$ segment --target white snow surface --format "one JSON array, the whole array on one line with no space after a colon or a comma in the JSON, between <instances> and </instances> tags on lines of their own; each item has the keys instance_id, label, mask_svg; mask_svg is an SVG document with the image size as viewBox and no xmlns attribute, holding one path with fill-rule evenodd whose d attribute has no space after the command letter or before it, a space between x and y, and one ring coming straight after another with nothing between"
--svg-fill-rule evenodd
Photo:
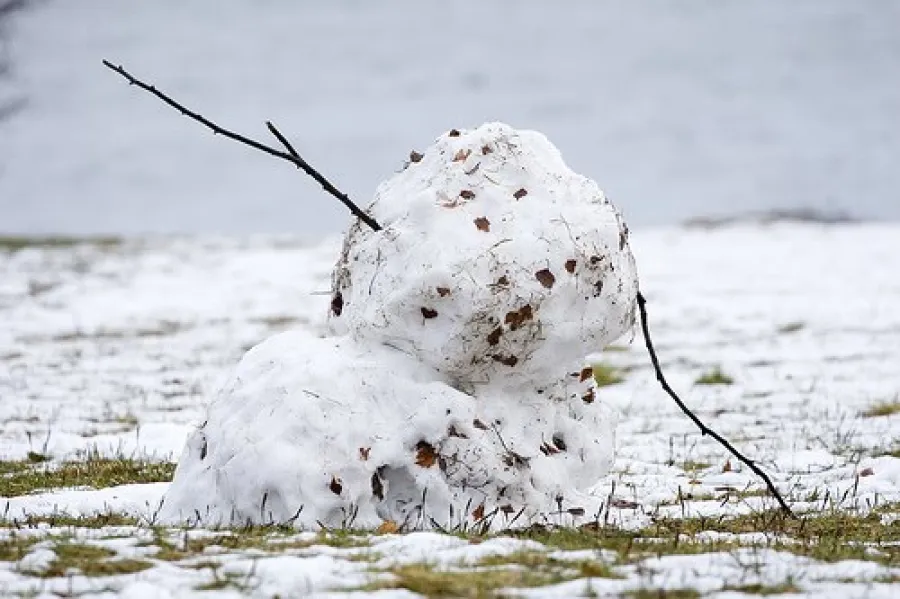
<instances>
[{"instance_id":1,"label":"white snow surface","mask_svg":"<svg viewBox=\"0 0 900 599\"><path fill-rule=\"evenodd\" d=\"M320 339L305 332L286 332L253 348L212 402L204 422L188 441L159 516L160 523L218 525L291 523L304 530L318 525L373 528L386 520L417 528L454 525L445 519L448 511L502 525L494 513L519 514L521 526L563 510L598 513L603 498L584 495L612 465L615 412L596 400L597 392L586 358L622 335L633 326L637 280L624 222L595 183L568 170L556 148L541 134L493 122L470 131L449 131L380 188L369 211L384 229L376 231L357 222L350 228L332 278L331 335Z\"/></svg>"},{"instance_id":2,"label":"white snow surface","mask_svg":"<svg viewBox=\"0 0 900 599\"><path fill-rule=\"evenodd\" d=\"M900 501L900 415L863 417L875 404L896 401L900 390L900 323L896 258L900 253L900 229L889 225L818 226L754 225L709 230L672 228L634 231L629 240L639 264L655 341L670 382L692 408L767 470L798 511L828 508L865 512L872 505ZM173 460L205 413L207 401L246 350L278 331L319 339L326 330L331 271L342 240L330 239L316 245L282 236L244 239L146 239L111 247L29 248L0 255L0 459L22 459L30 450L52 455L48 469L87 450ZM774 507L771 498L740 495L760 488L759 482L709 438L704 438L657 387L639 336L629 345L618 345L596 357L622 372L624 382L597 390L597 401L623 413L616 433L616 465L591 492L610 500L601 517L616 527L635 528L650 524L655 516L727 515ZM831 564L763 548L727 553L651 558L618 570L624 579L583 579L509 594L556 598L593 591L612 595L633 589L695 587L710 596L738 597L725 586L791 581L807 597L894 597L898 569L856 560ZM216 596L348 596L343 589L371 576L370 564L350 560L358 550L315 546L282 554L277 561L255 552L224 550L203 559L223 562L246 589L222 588ZM81 593L87 597L178 597L211 594L195 587L214 581L211 571L156 559L146 572L97 579L79 575L47 580L35 578L19 562L0 562L0 594ZM7 522L29 515L126 513L152 521L168 485L160 483L98 490L58 489L0 500L0 517ZM0 535L32 535L47 542L22 556L32 568L44 567L56 535L111 545L120 556L147 555L152 529L44 527L0 530ZM452 567L483 550L446 534L371 536L373 551ZM733 385L694 386L696 378L717 364L736 380ZM594 516L563 513L561 522L576 525ZM488 546L511 553L524 547L509 541ZM408 591L385 590L376 596L412 597Z\"/></svg>"}]
</instances>

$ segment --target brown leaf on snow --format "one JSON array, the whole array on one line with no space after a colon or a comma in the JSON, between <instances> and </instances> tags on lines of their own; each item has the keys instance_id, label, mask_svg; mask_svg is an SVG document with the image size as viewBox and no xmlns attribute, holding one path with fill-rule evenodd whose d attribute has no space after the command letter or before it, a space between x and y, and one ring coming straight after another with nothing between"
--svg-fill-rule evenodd
<instances>
[{"instance_id":1,"label":"brown leaf on snow","mask_svg":"<svg viewBox=\"0 0 900 599\"><path fill-rule=\"evenodd\" d=\"M438 312L431 308L425 307L421 307L421 312L422 316L426 319L432 319L438 316Z\"/></svg>"},{"instance_id":2,"label":"brown leaf on snow","mask_svg":"<svg viewBox=\"0 0 900 599\"><path fill-rule=\"evenodd\" d=\"M454 162L460 162L464 161L468 158L472 151L467 149L466 150L460 149L455 155L453 159Z\"/></svg>"},{"instance_id":3,"label":"brown leaf on snow","mask_svg":"<svg viewBox=\"0 0 900 599\"><path fill-rule=\"evenodd\" d=\"M469 190L462 190L458 195L464 199L469 200L475 197L475 193L473 191Z\"/></svg>"},{"instance_id":4,"label":"brown leaf on snow","mask_svg":"<svg viewBox=\"0 0 900 599\"><path fill-rule=\"evenodd\" d=\"M360 447L359 449L360 459L364 461L368 460L371 449L370 447Z\"/></svg>"},{"instance_id":5,"label":"brown leaf on snow","mask_svg":"<svg viewBox=\"0 0 900 599\"><path fill-rule=\"evenodd\" d=\"M867 467L860 471L859 474L860 477L865 477L870 476L874 474L874 470L870 467Z\"/></svg>"},{"instance_id":6,"label":"brown leaf on snow","mask_svg":"<svg viewBox=\"0 0 900 599\"><path fill-rule=\"evenodd\" d=\"M572 259L570 259L565 262L565 270L571 274L574 273L576 266L576 260Z\"/></svg>"},{"instance_id":7,"label":"brown leaf on snow","mask_svg":"<svg viewBox=\"0 0 900 599\"><path fill-rule=\"evenodd\" d=\"M555 277L549 269L543 269L536 272L535 275L536 279L546 288L552 288L555 282Z\"/></svg>"},{"instance_id":8,"label":"brown leaf on snow","mask_svg":"<svg viewBox=\"0 0 900 599\"><path fill-rule=\"evenodd\" d=\"M518 358L514 355L491 354L493 360L510 367L514 367L518 362Z\"/></svg>"},{"instance_id":9,"label":"brown leaf on snow","mask_svg":"<svg viewBox=\"0 0 900 599\"><path fill-rule=\"evenodd\" d=\"M527 304L518 310L508 312L505 316L504 319L505 324L509 325L510 329L514 331L527 321L531 320L533 317L533 311L530 304Z\"/></svg>"},{"instance_id":10,"label":"brown leaf on snow","mask_svg":"<svg viewBox=\"0 0 900 599\"><path fill-rule=\"evenodd\" d=\"M451 424L448 428L447 435L448 437L467 438L469 437L465 434L460 432L455 426L456 425Z\"/></svg>"},{"instance_id":11,"label":"brown leaf on snow","mask_svg":"<svg viewBox=\"0 0 900 599\"><path fill-rule=\"evenodd\" d=\"M546 441L541 444L540 451L546 456L553 455L561 452L560 450L553 446L549 444Z\"/></svg>"},{"instance_id":12,"label":"brown leaf on snow","mask_svg":"<svg viewBox=\"0 0 900 599\"><path fill-rule=\"evenodd\" d=\"M589 389L587 392L582 395L582 400L586 403L592 403L595 399L595 394L594 389Z\"/></svg>"},{"instance_id":13,"label":"brown leaf on snow","mask_svg":"<svg viewBox=\"0 0 900 599\"><path fill-rule=\"evenodd\" d=\"M593 376L593 371L592 367L588 366L583 368L579 374L579 383L589 379Z\"/></svg>"},{"instance_id":14,"label":"brown leaf on snow","mask_svg":"<svg viewBox=\"0 0 900 599\"><path fill-rule=\"evenodd\" d=\"M336 495L340 495L342 490L342 484L340 479L334 476L333 476L331 481L329 485L329 489Z\"/></svg>"},{"instance_id":15,"label":"brown leaf on snow","mask_svg":"<svg viewBox=\"0 0 900 599\"><path fill-rule=\"evenodd\" d=\"M430 468L435 464L438 456L433 446L429 443L425 441L419 441L416 446L416 458L415 462L419 467Z\"/></svg>"},{"instance_id":16,"label":"brown leaf on snow","mask_svg":"<svg viewBox=\"0 0 900 599\"><path fill-rule=\"evenodd\" d=\"M377 527L376 532L378 534L393 534L399 532L399 525L395 521L391 520L385 520Z\"/></svg>"},{"instance_id":17,"label":"brown leaf on snow","mask_svg":"<svg viewBox=\"0 0 900 599\"><path fill-rule=\"evenodd\" d=\"M440 297L445 297L451 293L451 292L450 288L440 286L435 288L437 292Z\"/></svg>"},{"instance_id":18,"label":"brown leaf on snow","mask_svg":"<svg viewBox=\"0 0 900 599\"><path fill-rule=\"evenodd\" d=\"M723 466L722 471L724 473L733 471L732 470L732 466L730 460L728 458Z\"/></svg>"},{"instance_id":19,"label":"brown leaf on snow","mask_svg":"<svg viewBox=\"0 0 900 599\"><path fill-rule=\"evenodd\" d=\"M333 297L331 301L331 309L334 316L340 316L342 312L343 306L343 300L341 292L337 292Z\"/></svg>"},{"instance_id":20,"label":"brown leaf on snow","mask_svg":"<svg viewBox=\"0 0 900 599\"><path fill-rule=\"evenodd\" d=\"M528 194L527 190L523 188L521 188L518 190L513 194L514 198L518 200L524 197Z\"/></svg>"},{"instance_id":21,"label":"brown leaf on snow","mask_svg":"<svg viewBox=\"0 0 900 599\"><path fill-rule=\"evenodd\" d=\"M490 221L485 217L479 217L474 219L474 223L477 229L484 232L489 232L490 228Z\"/></svg>"},{"instance_id":22,"label":"brown leaf on snow","mask_svg":"<svg viewBox=\"0 0 900 599\"><path fill-rule=\"evenodd\" d=\"M473 426L481 430L488 430L488 426L484 424L481 420L477 419L473 419Z\"/></svg>"},{"instance_id":23,"label":"brown leaf on snow","mask_svg":"<svg viewBox=\"0 0 900 599\"><path fill-rule=\"evenodd\" d=\"M496 327L492 332L488 334L487 339L488 343L492 346L497 345L499 342L503 332L503 327Z\"/></svg>"},{"instance_id":24,"label":"brown leaf on snow","mask_svg":"<svg viewBox=\"0 0 900 599\"><path fill-rule=\"evenodd\" d=\"M460 135L460 131L454 128L455 129L451 129L448 133L448 137L459 137Z\"/></svg>"},{"instance_id":25,"label":"brown leaf on snow","mask_svg":"<svg viewBox=\"0 0 900 599\"><path fill-rule=\"evenodd\" d=\"M412 163L417 163L421 161L424 155L414 150L410 152L409 157L409 161Z\"/></svg>"},{"instance_id":26,"label":"brown leaf on snow","mask_svg":"<svg viewBox=\"0 0 900 599\"><path fill-rule=\"evenodd\" d=\"M484 145L481 149L481 154L486 155L491 153L494 151L488 145Z\"/></svg>"},{"instance_id":27,"label":"brown leaf on snow","mask_svg":"<svg viewBox=\"0 0 900 599\"><path fill-rule=\"evenodd\" d=\"M475 509L472 514L474 520L478 521L484 518L485 511L485 507L484 502L477 507Z\"/></svg>"}]
</instances>

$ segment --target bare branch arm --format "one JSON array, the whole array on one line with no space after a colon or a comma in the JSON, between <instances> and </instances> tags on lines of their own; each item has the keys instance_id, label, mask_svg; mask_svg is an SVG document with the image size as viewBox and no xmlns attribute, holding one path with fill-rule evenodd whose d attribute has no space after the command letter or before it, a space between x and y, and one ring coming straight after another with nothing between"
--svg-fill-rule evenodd
<instances>
[{"instance_id":1,"label":"bare branch arm","mask_svg":"<svg viewBox=\"0 0 900 599\"><path fill-rule=\"evenodd\" d=\"M324 190L337 199L374 231L378 231L382 228L376 221L357 206L347 195L340 191L315 169L299 156L290 144L271 123L267 123L270 130L288 150L288 152L278 150L260 142L224 128L189 109L159 90L155 86L147 84L133 76L121 66L116 66L107 60L103 60L103 64L126 79L130 85L134 85L150 93L185 116L200 123L215 133L251 147L255 149L291 163L318 182Z\"/></svg>"},{"instance_id":2,"label":"bare branch arm","mask_svg":"<svg viewBox=\"0 0 900 599\"><path fill-rule=\"evenodd\" d=\"M648 352L658 381L663 389L675 402L684 414L688 416L700 430L702 435L709 435L723 446L734 456L764 481L766 485L781 507L789 515L793 517L793 513L767 474L730 444L726 439L704 424L682 401L669 385L664 376L650 336L646 306L646 301L642 294L638 291L637 300L645 343Z\"/></svg>"}]
</instances>

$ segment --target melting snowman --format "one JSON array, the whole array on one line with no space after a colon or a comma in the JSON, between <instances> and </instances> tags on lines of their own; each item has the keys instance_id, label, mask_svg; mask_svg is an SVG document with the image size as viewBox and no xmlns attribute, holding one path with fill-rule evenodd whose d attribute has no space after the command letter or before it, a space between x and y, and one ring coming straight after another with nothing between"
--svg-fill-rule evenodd
<instances>
[{"instance_id":1,"label":"melting snowman","mask_svg":"<svg viewBox=\"0 0 900 599\"><path fill-rule=\"evenodd\" d=\"M412 153L404 170L380 185L367 212L383 227L376 232L358 220L349 228L333 274L328 336L299 331L276 335L250 350L209 406L206 421L190 435L158 517L162 523L212 526L287 523L299 528L340 527L374 528L388 521L403 529L478 526L486 529L594 515L604 499L588 493L612 465L616 416L599 396L586 358L629 331L634 324L638 283L626 227L619 212L593 181L569 170L557 149L541 134L491 122L471 131L449 130L422 154Z\"/></svg>"}]
</instances>

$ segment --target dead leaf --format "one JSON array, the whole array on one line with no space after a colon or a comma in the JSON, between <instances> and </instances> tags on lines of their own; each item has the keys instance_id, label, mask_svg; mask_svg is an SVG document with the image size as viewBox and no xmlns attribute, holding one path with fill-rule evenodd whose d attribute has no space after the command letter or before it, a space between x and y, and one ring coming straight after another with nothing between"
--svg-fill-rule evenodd
<instances>
[{"instance_id":1,"label":"dead leaf","mask_svg":"<svg viewBox=\"0 0 900 599\"><path fill-rule=\"evenodd\" d=\"M556 447L549 445L546 441L541 444L540 451L546 456L553 455L559 453L559 451Z\"/></svg>"},{"instance_id":2,"label":"dead leaf","mask_svg":"<svg viewBox=\"0 0 900 599\"><path fill-rule=\"evenodd\" d=\"M411 163L417 163L421 161L424 155L414 150L412 151L411 151L409 155L409 159Z\"/></svg>"},{"instance_id":3,"label":"dead leaf","mask_svg":"<svg viewBox=\"0 0 900 599\"><path fill-rule=\"evenodd\" d=\"M473 426L481 430L488 430L488 426L478 419L474 419L473 422Z\"/></svg>"},{"instance_id":4,"label":"dead leaf","mask_svg":"<svg viewBox=\"0 0 900 599\"><path fill-rule=\"evenodd\" d=\"M425 307L421 307L421 312L422 316L426 319L432 319L438 316L438 312L431 308Z\"/></svg>"},{"instance_id":5,"label":"dead leaf","mask_svg":"<svg viewBox=\"0 0 900 599\"><path fill-rule=\"evenodd\" d=\"M435 288L437 292L440 297L445 297L451 293L451 290L447 287L439 287L441 286Z\"/></svg>"},{"instance_id":6,"label":"dead leaf","mask_svg":"<svg viewBox=\"0 0 900 599\"><path fill-rule=\"evenodd\" d=\"M536 272L535 275L536 279L546 288L552 288L555 282L555 277L549 269L543 269Z\"/></svg>"},{"instance_id":7,"label":"dead leaf","mask_svg":"<svg viewBox=\"0 0 900 599\"><path fill-rule=\"evenodd\" d=\"M477 507L475 509L472 514L473 519L477 521L483 519L485 512L485 507L484 502Z\"/></svg>"},{"instance_id":8,"label":"dead leaf","mask_svg":"<svg viewBox=\"0 0 900 599\"><path fill-rule=\"evenodd\" d=\"M433 446L429 443L425 441L419 441L416 446L416 458L415 462L419 467L429 468L433 466L437 460L437 454Z\"/></svg>"},{"instance_id":9,"label":"dead leaf","mask_svg":"<svg viewBox=\"0 0 900 599\"><path fill-rule=\"evenodd\" d=\"M490 228L490 221L485 217L479 217L474 219L474 223L477 229L484 232L489 232Z\"/></svg>"},{"instance_id":10,"label":"dead leaf","mask_svg":"<svg viewBox=\"0 0 900 599\"><path fill-rule=\"evenodd\" d=\"M484 145L481 149L482 154L485 155L492 153L493 151L488 145Z\"/></svg>"},{"instance_id":11,"label":"dead leaf","mask_svg":"<svg viewBox=\"0 0 900 599\"><path fill-rule=\"evenodd\" d=\"M453 159L454 162L460 162L464 161L468 158L472 151L467 149L466 150L460 149L455 155Z\"/></svg>"},{"instance_id":12,"label":"dead leaf","mask_svg":"<svg viewBox=\"0 0 900 599\"><path fill-rule=\"evenodd\" d=\"M458 429L452 423L448 428L447 435L449 437L468 438L468 436L458 431Z\"/></svg>"},{"instance_id":13,"label":"dead leaf","mask_svg":"<svg viewBox=\"0 0 900 599\"><path fill-rule=\"evenodd\" d=\"M533 318L533 311L530 304L527 304L518 310L509 312L505 316L504 321L513 331L519 328L523 324Z\"/></svg>"},{"instance_id":14,"label":"dead leaf","mask_svg":"<svg viewBox=\"0 0 900 599\"><path fill-rule=\"evenodd\" d=\"M732 465L730 461L730 457L729 459L725 459L727 460L723 466L722 471L724 473L733 471L732 470Z\"/></svg>"},{"instance_id":15,"label":"dead leaf","mask_svg":"<svg viewBox=\"0 0 900 599\"><path fill-rule=\"evenodd\" d=\"M473 191L469 190L464 190L460 191L459 196L463 198L463 199L470 200L474 198L475 197L475 193Z\"/></svg>"},{"instance_id":16,"label":"dead leaf","mask_svg":"<svg viewBox=\"0 0 900 599\"><path fill-rule=\"evenodd\" d=\"M565 262L565 270L571 274L574 273L576 266L576 260L572 259L570 259Z\"/></svg>"},{"instance_id":17,"label":"dead leaf","mask_svg":"<svg viewBox=\"0 0 900 599\"><path fill-rule=\"evenodd\" d=\"M378 526L376 530L376 534L393 534L399 532L399 526L395 521L391 520L385 520Z\"/></svg>"},{"instance_id":18,"label":"dead leaf","mask_svg":"<svg viewBox=\"0 0 900 599\"><path fill-rule=\"evenodd\" d=\"M521 188L518 190L513 194L514 198L518 200L526 196L529 193L523 188Z\"/></svg>"},{"instance_id":19,"label":"dead leaf","mask_svg":"<svg viewBox=\"0 0 900 599\"><path fill-rule=\"evenodd\" d=\"M617 498L612 498L610 501L610 506L621 509L635 509L639 507L639 504L635 502L623 499Z\"/></svg>"},{"instance_id":20,"label":"dead leaf","mask_svg":"<svg viewBox=\"0 0 900 599\"><path fill-rule=\"evenodd\" d=\"M562 436L557 434L552 437L552 440L556 448L561 451L566 451L567 446Z\"/></svg>"},{"instance_id":21,"label":"dead leaf","mask_svg":"<svg viewBox=\"0 0 900 599\"><path fill-rule=\"evenodd\" d=\"M368 460L371 449L370 447L360 447L359 450L360 457L363 461L367 461Z\"/></svg>"},{"instance_id":22,"label":"dead leaf","mask_svg":"<svg viewBox=\"0 0 900 599\"><path fill-rule=\"evenodd\" d=\"M336 495L340 495L342 490L342 484L340 479L334 476L333 476L331 481L329 485L329 489Z\"/></svg>"},{"instance_id":23,"label":"dead leaf","mask_svg":"<svg viewBox=\"0 0 900 599\"><path fill-rule=\"evenodd\" d=\"M590 389L582 395L582 399L584 403L592 403L595 399L595 393L594 389Z\"/></svg>"},{"instance_id":24,"label":"dead leaf","mask_svg":"<svg viewBox=\"0 0 900 599\"><path fill-rule=\"evenodd\" d=\"M448 133L448 137L459 137L460 135L460 131L454 128L455 129L451 129Z\"/></svg>"},{"instance_id":25,"label":"dead leaf","mask_svg":"<svg viewBox=\"0 0 900 599\"><path fill-rule=\"evenodd\" d=\"M579 374L579 382L582 382L593 377L593 371L592 367L588 366L583 368Z\"/></svg>"},{"instance_id":26,"label":"dead leaf","mask_svg":"<svg viewBox=\"0 0 900 599\"><path fill-rule=\"evenodd\" d=\"M518 360L516 356L512 355L492 354L491 356L493 360L501 363L506 366L513 367L517 364Z\"/></svg>"},{"instance_id":27,"label":"dead leaf","mask_svg":"<svg viewBox=\"0 0 900 599\"><path fill-rule=\"evenodd\" d=\"M337 292L333 297L331 301L331 309L334 316L340 316L342 312L343 306L343 300L341 292Z\"/></svg>"},{"instance_id":28,"label":"dead leaf","mask_svg":"<svg viewBox=\"0 0 900 599\"><path fill-rule=\"evenodd\" d=\"M503 331L503 327L496 327L492 332L488 334L487 339L488 343L492 346L497 345L501 338Z\"/></svg>"},{"instance_id":29,"label":"dead leaf","mask_svg":"<svg viewBox=\"0 0 900 599\"><path fill-rule=\"evenodd\" d=\"M870 476L874 474L874 470L870 467L865 468L859 472L859 476L861 477L865 477Z\"/></svg>"}]
</instances>

